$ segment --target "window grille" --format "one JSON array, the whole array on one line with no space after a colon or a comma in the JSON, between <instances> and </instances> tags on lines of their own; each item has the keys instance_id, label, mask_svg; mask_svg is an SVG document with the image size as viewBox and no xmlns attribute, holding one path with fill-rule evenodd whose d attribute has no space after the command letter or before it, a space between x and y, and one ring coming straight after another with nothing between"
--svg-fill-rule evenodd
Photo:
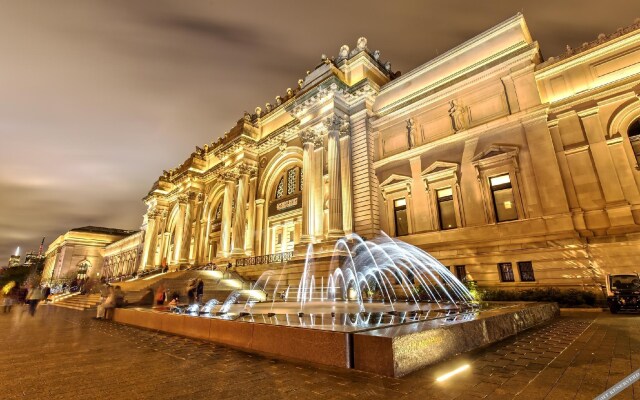
<instances>
[{"instance_id":1,"label":"window grille","mask_svg":"<svg viewBox=\"0 0 640 400\"><path fill-rule=\"evenodd\" d=\"M533 269L532 262L530 261L523 261L517 263L520 276L520 280L524 282L531 282L535 281L535 277Z\"/></svg>"},{"instance_id":2,"label":"window grille","mask_svg":"<svg viewBox=\"0 0 640 400\"><path fill-rule=\"evenodd\" d=\"M512 263L508 262L509 263L498 263L498 267L500 275L500 278L502 282L514 282L515 280L513 271L512 267Z\"/></svg>"},{"instance_id":3,"label":"window grille","mask_svg":"<svg viewBox=\"0 0 640 400\"><path fill-rule=\"evenodd\" d=\"M277 199L282 197L284 193L284 177L282 177L279 182L277 187L276 192L275 198Z\"/></svg>"},{"instance_id":4,"label":"window grille","mask_svg":"<svg viewBox=\"0 0 640 400\"><path fill-rule=\"evenodd\" d=\"M296 184L296 168L293 168L287 171L287 195L293 194L295 192Z\"/></svg>"}]
</instances>

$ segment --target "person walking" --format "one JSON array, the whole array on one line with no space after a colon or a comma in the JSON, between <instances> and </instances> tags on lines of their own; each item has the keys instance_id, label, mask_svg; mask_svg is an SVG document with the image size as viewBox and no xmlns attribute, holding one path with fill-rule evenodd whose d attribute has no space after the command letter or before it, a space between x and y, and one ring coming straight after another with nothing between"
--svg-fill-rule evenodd
<instances>
[{"instance_id":1,"label":"person walking","mask_svg":"<svg viewBox=\"0 0 640 400\"><path fill-rule=\"evenodd\" d=\"M204 285L203 280L199 278L198 280L196 292L197 298L197 302L200 304L202 304L204 289Z\"/></svg>"},{"instance_id":2,"label":"person walking","mask_svg":"<svg viewBox=\"0 0 640 400\"><path fill-rule=\"evenodd\" d=\"M48 303L49 299L48 299L51 293L51 289L47 284L42 290L42 297L45 304Z\"/></svg>"},{"instance_id":3,"label":"person walking","mask_svg":"<svg viewBox=\"0 0 640 400\"><path fill-rule=\"evenodd\" d=\"M42 298L42 291L40 287L36 285L30 285L27 295L26 299L29 306L29 314L34 317L38 304Z\"/></svg>"}]
</instances>

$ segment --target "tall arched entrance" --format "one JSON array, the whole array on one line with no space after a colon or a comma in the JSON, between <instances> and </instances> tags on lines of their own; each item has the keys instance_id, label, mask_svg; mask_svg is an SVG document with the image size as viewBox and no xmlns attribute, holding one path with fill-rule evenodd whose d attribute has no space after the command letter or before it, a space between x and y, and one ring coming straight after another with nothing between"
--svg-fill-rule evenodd
<instances>
[{"instance_id":1,"label":"tall arched entrance","mask_svg":"<svg viewBox=\"0 0 640 400\"><path fill-rule=\"evenodd\" d=\"M304 183L301 162L297 160L288 160L280 169L278 173L273 175L266 199L267 207L265 231L265 254L272 254L293 251L294 246L300 242L302 221L302 187Z\"/></svg>"}]
</instances>

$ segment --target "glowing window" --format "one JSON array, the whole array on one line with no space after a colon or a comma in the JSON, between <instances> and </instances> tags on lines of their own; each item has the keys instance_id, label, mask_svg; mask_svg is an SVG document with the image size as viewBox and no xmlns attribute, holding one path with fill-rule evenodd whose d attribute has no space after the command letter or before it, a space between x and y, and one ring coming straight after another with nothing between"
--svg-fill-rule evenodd
<instances>
[{"instance_id":1,"label":"glowing window","mask_svg":"<svg viewBox=\"0 0 640 400\"><path fill-rule=\"evenodd\" d=\"M449 229L453 229L457 227L453 197L453 193L452 188L445 188L437 191L437 199L440 228L443 230Z\"/></svg>"},{"instance_id":2,"label":"glowing window","mask_svg":"<svg viewBox=\"0 0 640 400\"><path fill-rule=\"evenodd\" d=\"M517 210L515 204L515 199L509 174L502 175L490 178L490 183L493 200L494 209L496 216L496 222L501 222L514 220L518 219Z\"/></svg>"},{"instance_id":3,"label":"glowing window","mask_svg":"<svg viewBox=\"0 0 640 400\"><path fill-rule=\"evenodd\" d=\"M394 201L394 215L396 231L396 236L402 236L408 234L408 224L407 215L406 198L401 198Z\"/></svg>"}]
</instances>

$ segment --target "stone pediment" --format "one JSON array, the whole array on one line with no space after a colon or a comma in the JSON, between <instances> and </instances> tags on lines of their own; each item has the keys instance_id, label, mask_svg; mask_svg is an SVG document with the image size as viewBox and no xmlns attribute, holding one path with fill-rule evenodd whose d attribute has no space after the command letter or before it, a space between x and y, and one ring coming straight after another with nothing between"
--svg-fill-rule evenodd
<instances>
[{"instance_id":1,"label":"stone pediment","mask_svg":"<svg viewBox=\"0 0 640 400\"><path fill-rule=\"evenodd\" d=\"M457 163L454 163L442 161L436 161L424 170L422 172L423 176L432 174L436 174L444 172L457 171L459 166Z\"/></svg>"},{"instance_id":2,"label":"stone pediment","mask_svg":"<svg viewBox=\"0 0 640 400\"><path fill-rule=\"evenodd\" d=\"M518 147L510 145L505 145L493 144L486 149L480 153L473 157L472 162L475 163L494 158L513 157L518 155L519 149Z\"/></svg>"},{"instance_id":3,"label":"stone pediment","mask_svg":"<svg viewBox=\"0 0 640 400\"><path fill-rule=\"evenodd\" d=\"M397 174L392 174L380 184L380 187L387 187L395 185L402 184L410 183L412 179L411 177Z\"/></svg>"}]
</instances>

